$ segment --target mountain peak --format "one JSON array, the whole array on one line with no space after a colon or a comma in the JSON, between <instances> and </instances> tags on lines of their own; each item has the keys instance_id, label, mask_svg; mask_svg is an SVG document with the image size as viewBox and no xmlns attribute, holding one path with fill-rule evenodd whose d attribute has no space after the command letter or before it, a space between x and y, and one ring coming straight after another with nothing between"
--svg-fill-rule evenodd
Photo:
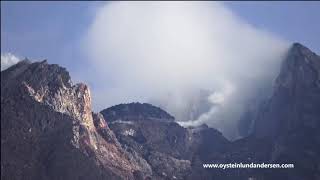
<instances>
[{"instance_id":1,"label":"mountain peak","mask_svg":"<svg viewBox=\"0 0 320 180\"><path fill-rule=\"evenodd\" d=\"M4 96L10 96L15 93L13 90L6 90L14 87L22 91L39 103L48 105L56 111L66 114L68 114L81 121L81 123L87 124L93 127L91 115L91 98L89 88L84 84L77 84L73 85L68 71L64 68L56 64L48 64L47 60L31 63L31 60L26 59L0 73L2 82L1 85L4 90L1 95Z\"/></svg>"},{"instance_id":2,"label":"mountain peak","mask_svg":"<svg viewBox=\"0 0 320 180\"><path fill-rule=\"evenodd\" d=\"M106 120L111 122L114 121L119 120L126 121L129 119L140 119L138 120L145 119L157 119L173 121L174 119L175 118L168 113L160 108L147 103L141 103L137 102L135 103L121 104L113 106L109 108L105 109L100 112L104 117Z\"/></svg>"},{"instance_id":3,"label":"mountain peak","mask_svg":"<svg viewBox=\"0 0 320 180\"><path fill-rule=\"evenodd\" d=\"M21 179L21 175L16 171L20 169L22 175L27 175L33 179L56 179L56 177L64 179L104 179L135 179L133 172L140 169L135 162L130 160L128 155L125 154L112 132L99 114L94 114L91 109L91 98L89 89L86 85L81 83L73 85L68 72L66 69L55 64L49 64L45 61L32 63L29 61L22 61L8 69L1 72L1 152L5 158L1 162L1 166L6 168L5 173L1 174L1 179ZM19 159L20 156L24 156L23 160Z\"/></svg>"},{"instance_id":4,"label":"mountain peak","mask_svg":"<svg viewBox=\"0 0 320 180\"><path fill-rule=\"evenodd\" d=\"M67 87L71 87L72 85L71 78L68 71L64 68L56 64L48 64L47 59L40 62L36 62L32 63L29 59L25 58L25 59L21 61L9 68L1 72L2 79L16 79L12 82L20 82L24 81L38 89L44 86L48 86L51 88L64 86Z\"/></svg>"},{"instance_id":5,"label":"mountain peak","mask_svg":"<svg viewBox=\"0 0 320 180\"><path fill-rule=\"evenodd\" d=\"M300 43L296 42L292 44L290 49L289 50L288 55L292 54L297 55L309 57L312 56L318 56L317 54L313 52L308 48Z\"/></svg>"},{"instance_id":6,"label":"mountain peak","mask_svg":"<svg viewBox=\"0 0 320 180\"><path fill-rule=\"evenodd\" d=\"M276 79L273 94L267 102L261 109L255 124L256 127L255 132L258 136L269 136L276 137L280 134L285 134L295 128L304 126L313 128L312 121L316 121L319 116L318 110L309 107L319 107L320 103L319 99L320 79L320 57L316 54L306 47L298 43L294 43L288 53L282 64L280 73Z\"/></svg>"},{"instance_id":7,"label":"mountain peak","mask_svg":"<svg viewBox=\"0 0 320 180\"><path fill-rule=\"evenodd\" d=\"M281 68L281 71L277 79L277 83L281 85L287 84L285 85L292 84L292 88L297 86L297 84L307 86L311 86L318 83L319 76L320 70L320 56L313 52L308 48L299 43L294 43L288 53L286 58L285 58ZM289 86L284 86L287 87Z\"/></svg>"},{"instance_id":8,"label":"mountain peak","mask_svg":"<svg viewBox=\"0 0 320 180\"><path fill-rule=\"evenodd\" d=\"M293 48L307 48L305 46L298 42L294 42L292 45Z\"/></svg>"}]
</instances>

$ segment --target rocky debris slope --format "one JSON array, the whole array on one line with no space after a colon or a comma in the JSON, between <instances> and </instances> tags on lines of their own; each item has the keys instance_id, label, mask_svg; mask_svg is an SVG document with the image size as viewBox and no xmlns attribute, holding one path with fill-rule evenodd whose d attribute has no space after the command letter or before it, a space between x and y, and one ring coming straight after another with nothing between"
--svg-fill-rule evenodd
<instances>
[{"instance_id":1,"label":"rocky debris slope","mask_svg":"<svg viewBox=\"0 0 320 180\"><path fill-rule=\"evenodd\" d=\"M185 128L172 121L167 121L167 118L171 115L165 117L160 115L151 117L146 115L144 116L141 115L139 119L135 118L139 114L135 114L136 116L131 116L125 113L126 121L122 121L118 120L109 122L108 117L112 117L107 113L117 114L121 114L124 110L118 107L112 111L108 111L104 110L100 113L104 115L106 120L124 149L130 153L143 159L150 169L152 179L185 179L193 173L193 166L192 162L194 158L205 159L207 154L214 153L222 153L224 147L230 143L220 132L205 125L194 128ZM151 111L145 111L144 114L155 114L151 105L147 104L140 104L133 103L121 106L126 109L134 109L141 105L151 107L143 107ZM123 119L120 115L118 118Z\"/></svg>"},{"instance_id":2,"label":"rocky debris slope","mask_svg":"<svg viewBox=\"0 0 320 180\"><path fill-rule=\"evenodd\" d=\"M145 118L146 119L127 119L127 121L114 121L110 122L105 118L111 129L114 133L122 146L133 158L143 160L144 167L149 170L147 176L153 179L236 179L234 178L247 179L250 177L263 177L260 173L254 170L232 170L230 171L214 169L203 169L203 163L222 163L241 162L245 163L260 162L268 163L271 150L271 145L269 141L263 141L259 139L252 138L248 138L233 142L228 141L220 132L204 124L200 126L185 128L174 122L169 122L157 117L157 120ZM134 104L129 105L134 107Z\"/></svg>"},{"instance_id":3,"label":"rocky debris slope","mask_svg":"<svg viewBox=\"0 0 320 180\"><path fill-rule=\"evenodd\" d=\"M130 161L128 155L122 149L114 135L105 122L102 116L98 114L92 114L91 107L91 99L90 92L87 86L83 84L72 84L69 74L65 69L55 65L48 65L46 61L33 63L26 60L20 62L1 73L1 179L76 179L134 179L140 168L135 162Z\"/></svg>"}]
</instances>

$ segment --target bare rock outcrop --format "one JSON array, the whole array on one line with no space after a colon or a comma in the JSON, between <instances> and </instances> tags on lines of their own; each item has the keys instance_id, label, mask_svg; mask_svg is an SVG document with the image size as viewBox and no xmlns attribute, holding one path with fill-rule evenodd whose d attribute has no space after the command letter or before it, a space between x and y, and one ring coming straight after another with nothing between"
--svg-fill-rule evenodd
<instances>
[{"instance_id":1,"label":"bare rock outcrop","mask_svg":"<svg viewBox=\"0 0 320 180\"><path fill-rule=\"evenodd\" d=\"M135 176L140 168L134 162L130 161L128 155L123 151L114 135L100 115L96 114L92 115L91 104L91 98L89 88L84 84L72 84L69 74L65 69L55 65L49 65L46 61L33 63L25 60L9 68L1 73L1 179L39 179L43 180L64 179L136 179Z\"/></svg>"}]
</instances>

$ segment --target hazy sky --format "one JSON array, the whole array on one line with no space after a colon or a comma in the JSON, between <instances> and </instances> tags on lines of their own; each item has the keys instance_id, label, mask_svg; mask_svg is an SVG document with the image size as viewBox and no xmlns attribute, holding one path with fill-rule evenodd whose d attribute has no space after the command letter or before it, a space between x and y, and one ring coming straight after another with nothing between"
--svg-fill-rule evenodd
<instances>
[{"instance_id":1,"label":"hazy sky","mask_svg":"<svg viewBox=\"0 0 320 180\"><path fill-rule=\"evenodd\" d=\"M63 44L70 44L81 36L81 34L92 20L95 9L106 2L15 2L1 1L1 52L12 51L21 55L40 57L57 57L51 55L61 51L51 49L61 49L56 47L56 43ZM291 41L297 41L301 42L312 49L319 52L320 47L319 42L320 23L317 23L320 16L320 2L225 2L225 4L233 10L237 14L255 26L262 27L283 37ZM35 44L42 44L41 49L35 48ZM34 42L33 46L27 45Z\"/></svg>"},{"instance_id":2,"label":"hazy sky","mask_svg":"<svg viewBox=\"0 0 320 180\"><path fill-rule=\"evenodd\" d=\"M82 62L85 58L81 53L78 47L82 37L92 22L95 14L98 8L108 2L26 2L5 2L1 1L1 53L5 53L9 52L21 57L29 57L33 59L47 59L52 63L57 63L68 67L71 72L82 71ZM320 52L320 25L319 21L320 15L320 2L224 2L235 13L253 25L267 30L278 35L287 40L300 42L318 53Z\"/></svg>"},{"instance_id":3,"label":"hazy sky","mask_svg":"<svg viewBox=\"0 0 320 180\"><path fill-rule=\"evenodd\" d=\"M1 1L1 53L11 53L21 58L26 57L37 60L46 59L51 63L57 63L68 68L73 77L76 81L83 80L78 78L77 74L89 73L93 71L95 67L91 67L82 51L82 40L93 21L98 8L109 2L23 2L5 2ZM234 13L252 25L264 29L281 37L291 42L300 42L319 54L320 50L320 25L319 21L320 15L320 2L224 2ZM96 83L88 82L92 87Z\"/></svg>"},{"instance_id":4,"label":"hazy sky","mask_svg":"<svg viewBox=\"0 0 320 180\"><path fill-rule=\"evenodd\" d=\"M209 111L205 112L197 119L183 119L198 124L205 122L224 132L240 116L247 101L255 94L260 93L260 89L268 88L277 73L281 58L291 42L300 42L315 52L320 53L320 22L320 2L314 2L158 2L154 3L134 2L1 2L1 63L17 62L17 58L27 57L33 60L40 60L47 59L49 63L60 64L68 69L74 81L87 83L92 91L94 109L98 110L118 103L136 101L152 101L165 106L166 110L179 117L179 113L186 109L192 99L195 92L199 90L208 90L211 95L207 97L212 106Z\"/></svg>"}]
</instances>

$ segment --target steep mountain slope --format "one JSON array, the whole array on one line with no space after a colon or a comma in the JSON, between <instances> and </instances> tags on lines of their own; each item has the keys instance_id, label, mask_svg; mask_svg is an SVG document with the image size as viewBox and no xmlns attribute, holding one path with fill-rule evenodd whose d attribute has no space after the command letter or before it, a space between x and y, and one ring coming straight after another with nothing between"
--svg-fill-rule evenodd
<instances>
[{"instance_id":1,"label":"steep mountain slope","mask_svg":"<svg viewBox=\"0 0 320 180\"><path fill-rule=\"evenodd\" d=\"M96 115L92 116L90 91L86 85L82 84L72 85L68 72L64 69L56 65L48 65L46 61L35 63L31 63L27 61L22 61L1 73L1 179L113 179L134 179L134 172L138 172L139 167L130 162L126 154L121 148L117 140L103 120L98 118L103 116Z\"/></svg>"},{"instance_id":2,"label":"steep mountain slope","mask_svg":"<svg viewBox=\"0 0 320 180\"><path fill-rule=\"evenodd\" d=\"M276 80L274 87L273 94L258 110L257 117L255 121L254 132L254 137L264 137L272 140L274 144L271 159L276 162L292 162L296 164L295 172L288 174L281 174L282 179L291 179L295 178L306 179L319 179L320 177L320 113L319 109L320 105L320 57L301 44L295 43L290 49L286 58L283 62L280 73Z\"/></svg>"},{"instance_id":3,"label":"steep mountain slope","mask_svg":"<svg viewBox=\"0 0 320 180\"><path fill-rule=\"evenodd\" d=\"M272 96L261 109L255 124L255 134L259 137L270 136L274 137L285 134L298 128L315 128L319 127L319 123L320 112L318 108L320 105L320 57L305 47L300 44L294 43L282 65L280 73L276 80L273 94Z\"/></svg>"}]
</instances>

